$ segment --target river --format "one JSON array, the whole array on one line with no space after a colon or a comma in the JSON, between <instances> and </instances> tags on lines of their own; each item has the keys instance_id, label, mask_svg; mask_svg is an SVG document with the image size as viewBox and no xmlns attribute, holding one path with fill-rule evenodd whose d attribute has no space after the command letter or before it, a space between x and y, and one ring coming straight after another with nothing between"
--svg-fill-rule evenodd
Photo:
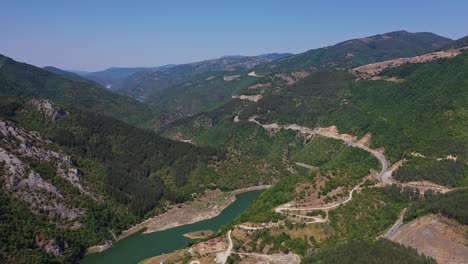
<instances>
[{"instance_id":1,"label":"river","mask_svg":"<svg viewBox=\"0 0 468 264\"><path fill-rule=\"evenodd\" d=\"M190 239L183 236L183 234L194 231L205 230L217 230L222 226L232 221L243 212L262 191L252 191L237 195L236 201L230 205L217 216L213 218L198 222L148 234L142 234L143 230L117 242L109 249L103 252L86 255L81 264L128 264L137 263L142 260L147 258L180 249L189 243Z\"/></svg>"}]
</instances>

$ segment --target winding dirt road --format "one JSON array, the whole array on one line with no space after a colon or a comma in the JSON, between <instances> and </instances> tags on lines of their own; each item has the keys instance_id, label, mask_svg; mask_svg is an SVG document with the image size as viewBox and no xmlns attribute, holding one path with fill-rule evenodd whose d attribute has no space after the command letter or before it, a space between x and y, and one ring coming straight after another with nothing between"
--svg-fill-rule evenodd
<instances>
[{"instance_id":1,"label":"winding dirt road","mask_svg":"<svg viewBox=\"0 0 468 264\"><path fill-rule=\"evenodd\" d=\"M364 140L359 140L355 137L347 134L339 134L336 127L322 128L321 127L313 129L295 124L280 125L276 123L268 124L262 124L253 117L249 118L249 121L261 126L265 129L270 130L275 130L284 129L293 130L309 136L318 135L343 141L346 145L359 148L369 153L379 160L381 164L381 170L377 177L383 185L393 184L391 176L393 170L389 170L389 163L384 155L380 150L372 149L366 145ZM326 211L334 209L351 201L353 197L354 192L361 189L360 184L351 190L347 199L341 202L332 205L320 207L292 207L292 205L288 203L275 208L275 212L280 213L287 211L312 211L317 210ZM314 220L307 223L320 223L327 222L328 218L324 219L319 217L305 216L297 214L293 216L312 219Z\"/></svg>"},{"instance_id":2,"label":"winding dirt road","mask_svg":"<svg viewBox=\"0 0 468 264\"><path fill-rule=\"evenodd\" d=\"M358 186L355 186L350 192L348 198L344 201L328 206L320 207L298 207L296 208L291 206L293 205L289 204L285 204L281 206L275 208L275 212L280 213L284 211L306 211L323 210L327 210L334 209L338 207L351 201L353 197L353 193L357 190L358 190L362 189Z\"/></svg>"},{"instance_id":3,"label":"winding dirt road","mask_svg":"<svg viewBox=\"0 0 468 264\"><path fill-rule=\"evenodd\" d=\"M335 128L321 128L321 127L313 129L295 124L280 125L275 123L269 124L262 124L256 120L256 117L251 117L249 121L261 126L268 130L277 130L282 128L290 130L299 131L300 133L312 136L313 135L319 135L325 137L337 139L342 141L349 146L356 147L368 152L378 159L381 164L381 170L378 176L379 180L384 184L392 184L391 176L391 172L386 174L388 171L389 163L385 157L385 155L378 150L372 149L357 139L357 138L347 134L339 134Z\"/></svg>"},{"instance_id":4,"label":"winding dirt road","mask_svg":"<svg viewBox=\"0 0 468 264\"><path fill-rule=\"evenodd\" d=\"M249 118L249 121L261 126L265 129L270 130L288 129L296 131L309 136L318 135L343 141L346 145L359 148L369 153L379 160L381 166L381 170L377 177L381 184L382 185L389 185L395 183L392 178L392 172L403 162L401 161L397 162L393 167L390 167L389 162L381 150L376 149L372 149L368 146L370 138L365 136L360 140L356 137L351 135L338 133L338 131L335 126L324 128L320 127L313 129L295 124L280 125L276 123L266 124L262 124L256 120L256 116ZM292 207L292 205L288 203L275 208L275 212L280 213L287 211L310 211L317 210L328 211L336 208L351 201L353 197L354 192L362 189L359 184L350 191L348 198L344 201L332 205L321 207ZM432 189L443 192L451 191L451 190L440 186L432 187L434 186L424 186L422 187L415 183L412 187L417 188L423 191L427 189ZM319 223L328 221L328 219L298 215L293 215L297 217L308 218L314 219L315 220L307 223Z\"/></svg>"},{"instance_id":5,"label":"winding dirt road","mask_svg":"<svg viewBox=\"0 0 468 264\"><path fill-rule=\"evenodd\" d=\"M225 252L219 253L217 255L217 263L225 264L227 261L227 259L232 253L237 254L241 256L250 256L259 257L265 259L269 261L277 261L281 263L286 263L291 264L289 263L299 264L301 260L300 256L296 254L275 254L271 255L254 253L238 253L233 251L233 243L231 235L231 230L229 230L227 234L227 238L229 243L227 250Z\"/></svg>"}]
</instances>

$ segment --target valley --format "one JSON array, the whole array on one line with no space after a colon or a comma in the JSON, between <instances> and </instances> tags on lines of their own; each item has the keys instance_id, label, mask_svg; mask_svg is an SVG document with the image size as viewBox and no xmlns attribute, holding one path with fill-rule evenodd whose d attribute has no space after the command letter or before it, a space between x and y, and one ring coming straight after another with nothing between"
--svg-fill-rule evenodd
<instances>
[{"instance_id":1,"label":"valley","mask_svg":"<svg viewBox=\"0 0 468 264\"><path fill-rule=\"evenodd\" d=\"M191 221L182 225L162 228L159 231L151 230L150 233L140 231L117 242L112 247L101 253L87 255L84 259L82 263L134 263L139 262L149 257L164 253L169 253L188 244L191 240L184 236L185 233L195 231L210 229L216 229L231 221L244 210L248 207L252 200L259 195L260 191L252 191L237 195L236 201L221 211L219 215L211 218L208 215L205 220L189 224Z\"/></svg>"},{"instance_id":2,"label":"valley","mask_svg":"<svg viewBox=\"0 0 468 264\"><path fill-rule=\"evenodd\" d=\"M6 263L230 263L353 263L438 263L464 263L468 257L468 129L468 44L465 38L454 40L428 32L395 31L351 40L298 53L270 53L252 56L225 56L188 63L143 67L111 67L102 71L82 72L68 71L52 66L40 68L0 55L0 257Z\"/></svg>"}]
</instances>

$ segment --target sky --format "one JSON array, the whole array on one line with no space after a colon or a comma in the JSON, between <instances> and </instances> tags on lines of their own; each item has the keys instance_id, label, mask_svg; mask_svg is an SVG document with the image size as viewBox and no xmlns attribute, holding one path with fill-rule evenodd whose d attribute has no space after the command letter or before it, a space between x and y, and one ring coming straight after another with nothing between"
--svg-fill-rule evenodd
<instances>
[{"instance_id":1,"label":"sky","mask_svg":"<svg viewBox=\"0 0 468 264\"><path fill-rule=\"evenodd\" d=\"M157 66L167 64L179 64L215 58L225 55L254 55L276 52L286 52L299 53L307 50L330 45L346 40L399 30L414 32L431 32L454 39L468 35L468 0L438 0L395 0L389 1L367 0L356 1L272 0L264 1L256 0L209 0L123 1L85 0L75 1L29 0L0 0L0 54L41 67L52 65L63 69L94 71L112 67Z\"/></svg>"}]
</instances>

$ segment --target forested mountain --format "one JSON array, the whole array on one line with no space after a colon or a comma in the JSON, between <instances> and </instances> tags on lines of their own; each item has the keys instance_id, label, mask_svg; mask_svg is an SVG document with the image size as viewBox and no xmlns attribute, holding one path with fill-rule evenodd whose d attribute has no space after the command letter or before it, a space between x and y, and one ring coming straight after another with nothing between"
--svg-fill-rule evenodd
<instances>
[{"instance_id":1,"label":"forested mountain","mask_svg":"<svg viewBox=\"0 0 468 264\"><path fill-rule=\"evenodd\" d=\"M225 158L223 151L197 147L187 143L177 142L157 136L153 132L139 129L105 116L70 108L64 109L47 100L1 99L0 104L0 164L2 188L1 196L1 217L11 218L2 227L2 237L1 244L3 259L13 262L27 258L31 261L46 262L54 260L70 261L82 255L87 247L107 240L147 214L164 208L161 200L177 203L190 199L192 193L202 191L198 185L208 181L215 185L224 178L207 173L207 167ZM21 231L10 226L18 223L17 218L21 218L28 233L21 238L22 247L14 249ZM21 256L21 250L35 250L35 255ZM59 235L52 225L59 225L64 228L63 235ZM36 216L41 221L33 221Z\"/></svg>"},{"instance_id":2,"label":"forested mountain","mask_svg":"<svg viewBox=\"0 0 468 264\"><path fill-rule=\"evenodd\" d=\"M256 93L263 93L263 97L258 102L244 103L246 107L232 111L229 116L239 115L240 120L246 120L253 116L266 123L295 123L311 127L336 125L339 131L361 136L369 132L373 134L373 147L384 147L389 156L395 160L413 151L417 151L429 156L440 156L452 154L461 157L466 157L467 134L464 128L466 120L467 90L463 87L467 80L468 54L464 52L454 58L422 64L408 64L385 71L379 75L395 78L399 81L373 80L361 80L356 82L352 74L344 70L328 69L314 72L298 82L291 84L274 80L255 90ZM218 110L201 114L213 117L217 115ZM180 126L181 122L174 123L174 127ZM199 117L195 116L186 120L190 121ZM274 90L269 87L279 87ZM406 131L402 135L399 131Z\"/></svg>"},{"instance_id":3,"label":"forested mountain","mask_svg":"<svg viewBox=\"0 0 468 264\"><path fill-rule=\"evenodd\" d=\"M350 40L328 47L310 50L306 52L259 64L250 69L237 68L231 72L222 71L218 68L212 68L202 74L195 73L175 82L166 82L165 87L170 87L157 94L148 94L147 102L159 106L170 115L185 116L211 110L230 100L233 95L244 94L258 94L261 87L266 84L270 90L286 83L294 83L315 71L325 68L347 68L402 57L409 57L428 52L447 44L452 40L430 33L411 33L404 31L399 31L357 39ZM167 76L157 76L158 80L152 82L145 86L146 81L142 81L138 84L129 84L129 87L146 87L141 89L155 89L155 83L170 80L174 73L169 71Z\"/></svg>"},{"instance_id":4,"label":"forested mountain","mask_svg":"<svg viewBox=\"0 0 468 264\"><path fill-rule=\"evenodd\" d=\"M152 127L158 114L159 110L154 107L143 104L131 98L113 93L98 85L87 82L76 81L64 76L55 74L47 70L42 69L23 63L17 62L10 58L0 55L0 96L13 97L40 98L49 99L79 109L96 113L101 113L129 123L143 127Z\"/></svg>"},{"instance_id":5,"label":"forested mountain","mask_svg":"<svg viewBox=\"0 0 468 264\"><path fill-rule=\"evenodd\" d=\"M370 76L351 68L346 69L331 67L313 70L301 76L283 73L276 73L257 79L246 88L240 88L239 94L247 95L241 99L234 99L217 108L175 121L161 129L162 135L176 139L192 140L196 145L228 148L229 153L266 157L275 164L283 164L291 174L286 178L277 178L276 185L262 194L235 224L246 222L262 223L288 221L286 215L276 213L273 209L286 203L301 204L309 197L314 201L323 199L329 203L347 195L339 192L343 189L349 191L355 179L362 179L365 170L375 166L367 156L354 153L350 155L335 142L314 136L310 138L302 134L281 129L281 125L295 124L311 128L336 126L336 131L368 140L369 147L381 151L392 164L401 163L400 167L393 173L395 180L400 183L417 182L434 183L449 187L466 188L468 184L468 152L467 116L468 94L468 52L464 47L440 53L422 54L411 59L394 61L374 65L380 70L373 72L373 67L361 68L370 72ZM464 224L466 211L460 208L466 195L464 191L428 198L426 202L414 203L420 192L410 188L401 190L398 197L392 196L384 187L360 191L347 205L329 212L330 225L318 227L313 239L297 237L298 232L309 232L308 228L298 224L272 231L259 231L248 236L247 243L239 245L238 250L250 247L257 249L269 248L269 254L292 251L302 255L305 248L330 249L319 252L308 259L309 263L331 263L335 260L347 261L348 249L339 247L332 249L346 240L374 240L394 223L403 209L411 205L410 214L413 218L426 213L442 213ZM432 260L418 257L414 252L392 244L382 244L378 243L362 246L386 248L390 255L430 264ZM269 125L269 135L263 135L260 131L264 129L252 122L253 118L261 124ZM305 170L296 166L298 162L314 169ZM372 255L371 259L378 259L380 255ZM250 96L256 96L257 100L250 100ZM363 245L357 242L355 249Z\"/></svg>"},{"instance_id":6,"label":"forested mountain","mask_svg":"<svg viewBox=\"0 0 468 264\"><path fill-rule=\"evenodd\" d=\"M466 143L468 139L464 128L466 120L466 105L468 105L468 91L464 86L467 81L468 53L465 52L454 58L422 64L405 64L400 67L387 70L379 75L388 78L395 78L395 81L379 80L361 80L356 82L347 71L318 71L293 85L287 86L278 91L267 94L255 105L242 113L244 119L258 114L264 122L295 123L304 124L310 127L336 125L340 131L361 136L368 132L373 134L373 146L385 148L388 155L393 159L398 159L405 153L416 151L429 156L454 154L466 157Z\"/></svg>"}]
</instances>

